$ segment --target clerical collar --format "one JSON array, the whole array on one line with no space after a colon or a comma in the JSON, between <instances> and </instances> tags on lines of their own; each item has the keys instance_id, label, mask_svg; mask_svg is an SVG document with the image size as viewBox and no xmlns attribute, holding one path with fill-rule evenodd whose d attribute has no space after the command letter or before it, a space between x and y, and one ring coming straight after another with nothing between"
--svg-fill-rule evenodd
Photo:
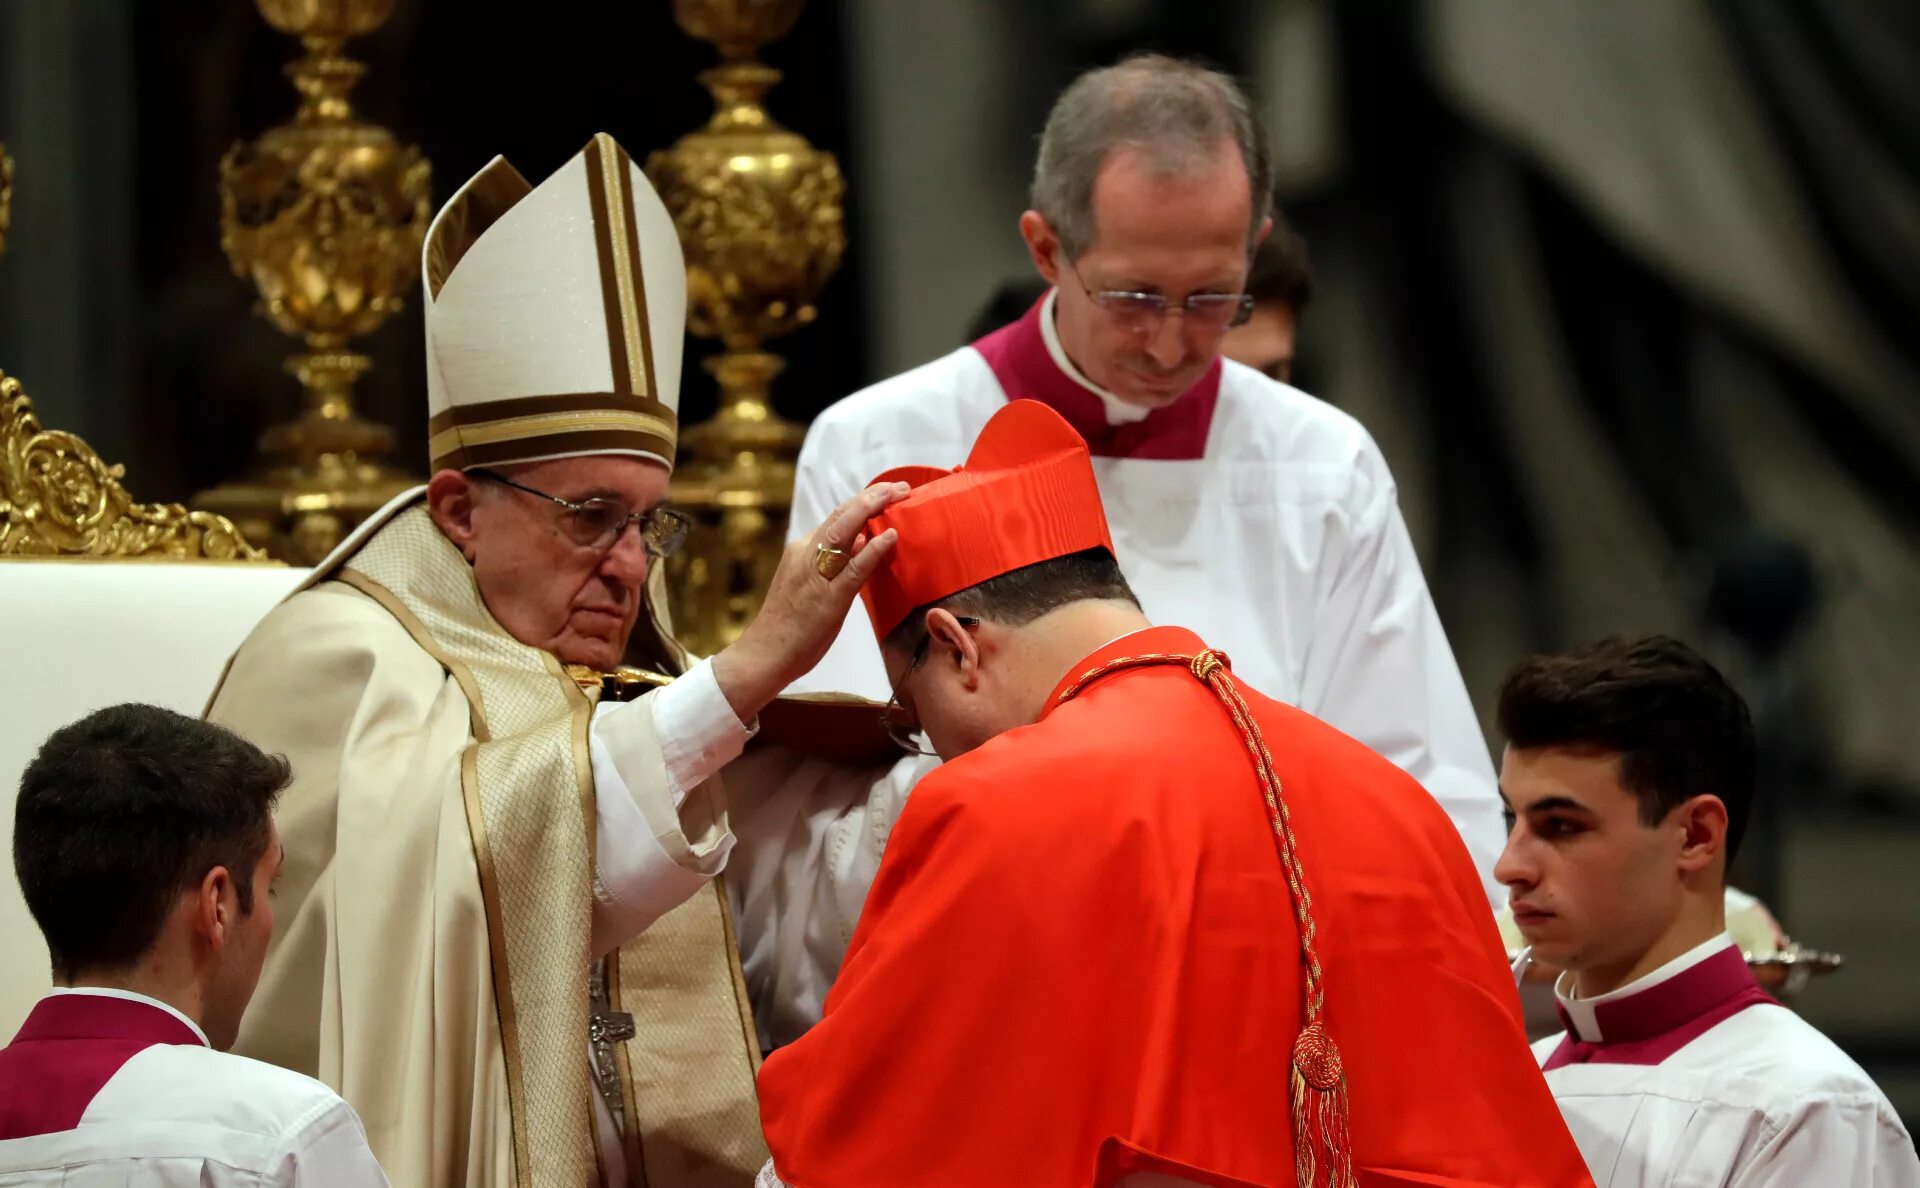
<instances>
[{"instance_id":1,"label":"clerical collar","mask_svg":"<svg viewBox=\"0 0 1920 1188\"><path fill-rule=\"evenodd\" d=\"M1145 420L1152 410L1128 403L1086 377L1069 358L1059 340L1055 319L1057 289L1049 289L1043 298L1039 319L1042 337L1049 355L1062 373L1098 397L1103 405L1108 423L1112 425L1134 424Z\"/></svg>"},{"instance_id":2,"label":"clerical collar","mask_svg":"<svg viewBox=\"0 0 1920 1188\"><path fill-rule=\"evenodd\" d=\"M1570 1034L1587 1043L1619 1043L1643 1040L1671 1030L1714 1008L1731 996L1756 984L1744 958L1725 931L1621 988L1590 999L1575 998L1573 972L1564 972L1554 985L1559 1012Z\"/></svg>"},{"instance_id":3,"label":"clerical collar","mask_svg":"<svg viewBox=\"0 0 1920 1188\"><path fill-rule=\"evenodd\" d=\"M1055 295L1052 289L1019 320L976 341L972 347L988 365L1008 400L1036 399L1050 406L1074 427L1096 457L1173 461L1200 460L1206 455L1213 413L1219 399L1223 364L1218 357L1197 382L1172 403L1152 410L1134 409L1086 378L1062 350L1053 322Z\"/></svg>"}]
</instances>

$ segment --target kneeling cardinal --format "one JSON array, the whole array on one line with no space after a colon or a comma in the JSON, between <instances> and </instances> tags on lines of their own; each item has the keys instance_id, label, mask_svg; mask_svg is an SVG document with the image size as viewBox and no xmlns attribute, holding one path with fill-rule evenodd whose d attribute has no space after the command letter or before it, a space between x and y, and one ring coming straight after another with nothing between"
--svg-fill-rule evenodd
<instances>
[{"instance_id":1,"label":"kneeling cardinal","mask_svg":"<svg viewBox=\"0 0 1920 1188\"><path fill-rule=\"evenodd\" d=\"M1189 629L1148 623L1118 568L1085 443L1048 407L1022 400L996 413L959 469L906 468L880 476L913 489L867 524L870 538L893 528L898 543L863 590L895 690L890 712L908 744L924 736L947 762L917 786L893 833L821 1024L767 1060L758 1084L771 1161L761 1180L799 1188L1102 1187L1123 1181L1220 1185L1577 1185L1591 1182L1528 1050L1514 986L1471 859L1446 815L1412 778L1349 737L1238 682L1227 659Z\"/></svg>"}]
</instances>

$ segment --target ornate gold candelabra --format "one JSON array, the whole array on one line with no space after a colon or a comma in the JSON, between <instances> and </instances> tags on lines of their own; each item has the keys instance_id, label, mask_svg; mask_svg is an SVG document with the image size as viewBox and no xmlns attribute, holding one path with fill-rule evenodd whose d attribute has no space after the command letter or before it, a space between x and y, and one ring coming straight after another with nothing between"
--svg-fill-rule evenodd
<instances>
[{"instance_id":1,"label":"ornate gold candelabra","mask_svg":"<svg viewBox=\"0 0 1920 1188\"><path fill-rule=\"evenodd\" d=\"M357 119L346 97L365 67L340 53L345 40L371 32L388 20L395 0L254 0L274 28L300 38L306 54L286 67L302 102L293 120L231 149L221 163L222 243L236 274L251 279L261 295L260 310L283 332L303 338L306 349L285 364L304 388L304 409L294 421L267 430L259 445L269 460L258 476L204 493L196 501L233 517L252 539L268 541L276 554L301 565L317 562L356 524L414 480L377 460L393 447L392 431L359 417L352 404L352 383L373 365L366 355L347 349L348 340L374 330L399 308L416 275L421 243L430 218L429 165L414 147L402 148L388 130Z\"/></svg>"},{"instance_id":2,"label":"ornate gold candelabra","mask_svg":"<svg viewBox=\"0 0 1920 1188\"><path fill-rule=\"evenodd\" d=\"M785 362L760 344L814 320L816 296L839 264L845 244L842 216L843 181L835 158L772 120L761 101L781 73L753 60L759 47L786 34L798 17L805 0L673 0L676 19L685 32L718 46L722 63L698 75L716 102L708 125L649 157L647 171L675 219L688 261L690 331L720 340L724 350L705 364L720 386L717 415L686 432L672 494L701 524L669 575L675 631L697 652L711 653L736 639L759 606L781 552L802 428L777 416L771 405L770 386Z\"/></svg>"}]
</instances>

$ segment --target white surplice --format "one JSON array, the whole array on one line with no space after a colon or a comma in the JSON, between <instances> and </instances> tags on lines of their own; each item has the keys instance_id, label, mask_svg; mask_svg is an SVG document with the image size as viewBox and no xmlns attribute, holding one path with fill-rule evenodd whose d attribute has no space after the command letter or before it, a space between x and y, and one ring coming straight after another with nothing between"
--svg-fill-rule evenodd
<instances>
[{"instance_id":1,"label":"white surplice","mask_svg":"<svg viewBox=\"0 0 1920 1188\"><path fill-rule=\"evenodd\" d=\"M1556 991L1566 1031L1533 1045L1550 1087L1599 1188L1920 1188L1920 1168L1912 1139L1884 1095L1861 1068L1820 1032L1758 990L1738 948L1724 933L1627 986L1587 1001L1570 996L1568 974Z\"/></svg>"},{"instance_id":2,"label":"white surplice","mask_svg":"<svg viewBox=\"0 0 1920 1188\"><path fill-rule=\"evenodd\" d=\"M316 1080L272 1065L213 1050L199 1026L167 1003L123 990L81 988L55 990L23 1027L13 1059L0 1063L9 1075L34 1081L33 1090L54 1094L80 1093L63 1128L0 1141L0 1188L294 1188L307 1185L383 1188L388 1182L370 1150L358 1117L338 1095ZM115 1059L114 1047L143 1045L100 1082L73 1079L74 1068Z\"/></svg>"}]
</instances>

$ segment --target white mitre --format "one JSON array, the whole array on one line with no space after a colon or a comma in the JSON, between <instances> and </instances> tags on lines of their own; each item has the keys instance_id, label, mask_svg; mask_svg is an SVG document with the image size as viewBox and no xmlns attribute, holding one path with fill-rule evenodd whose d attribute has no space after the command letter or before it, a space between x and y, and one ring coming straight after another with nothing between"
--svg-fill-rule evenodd
<instances>
[{"instance_id":1,"label":"white mitre","mask_svg":"<svg viewBox=\"0 0 1920 1188\"><path fill-rule=\"evenodd\" d=\"M431 470L462 469L581 455L624 454L653 459L671 468L675 451L686 303L686 277L680 241L665 206L624 149L603 132L542 184L533 188L503 157L496 157L458 191L433 220L423 247Z\"/></svg>"}]
</instances>

